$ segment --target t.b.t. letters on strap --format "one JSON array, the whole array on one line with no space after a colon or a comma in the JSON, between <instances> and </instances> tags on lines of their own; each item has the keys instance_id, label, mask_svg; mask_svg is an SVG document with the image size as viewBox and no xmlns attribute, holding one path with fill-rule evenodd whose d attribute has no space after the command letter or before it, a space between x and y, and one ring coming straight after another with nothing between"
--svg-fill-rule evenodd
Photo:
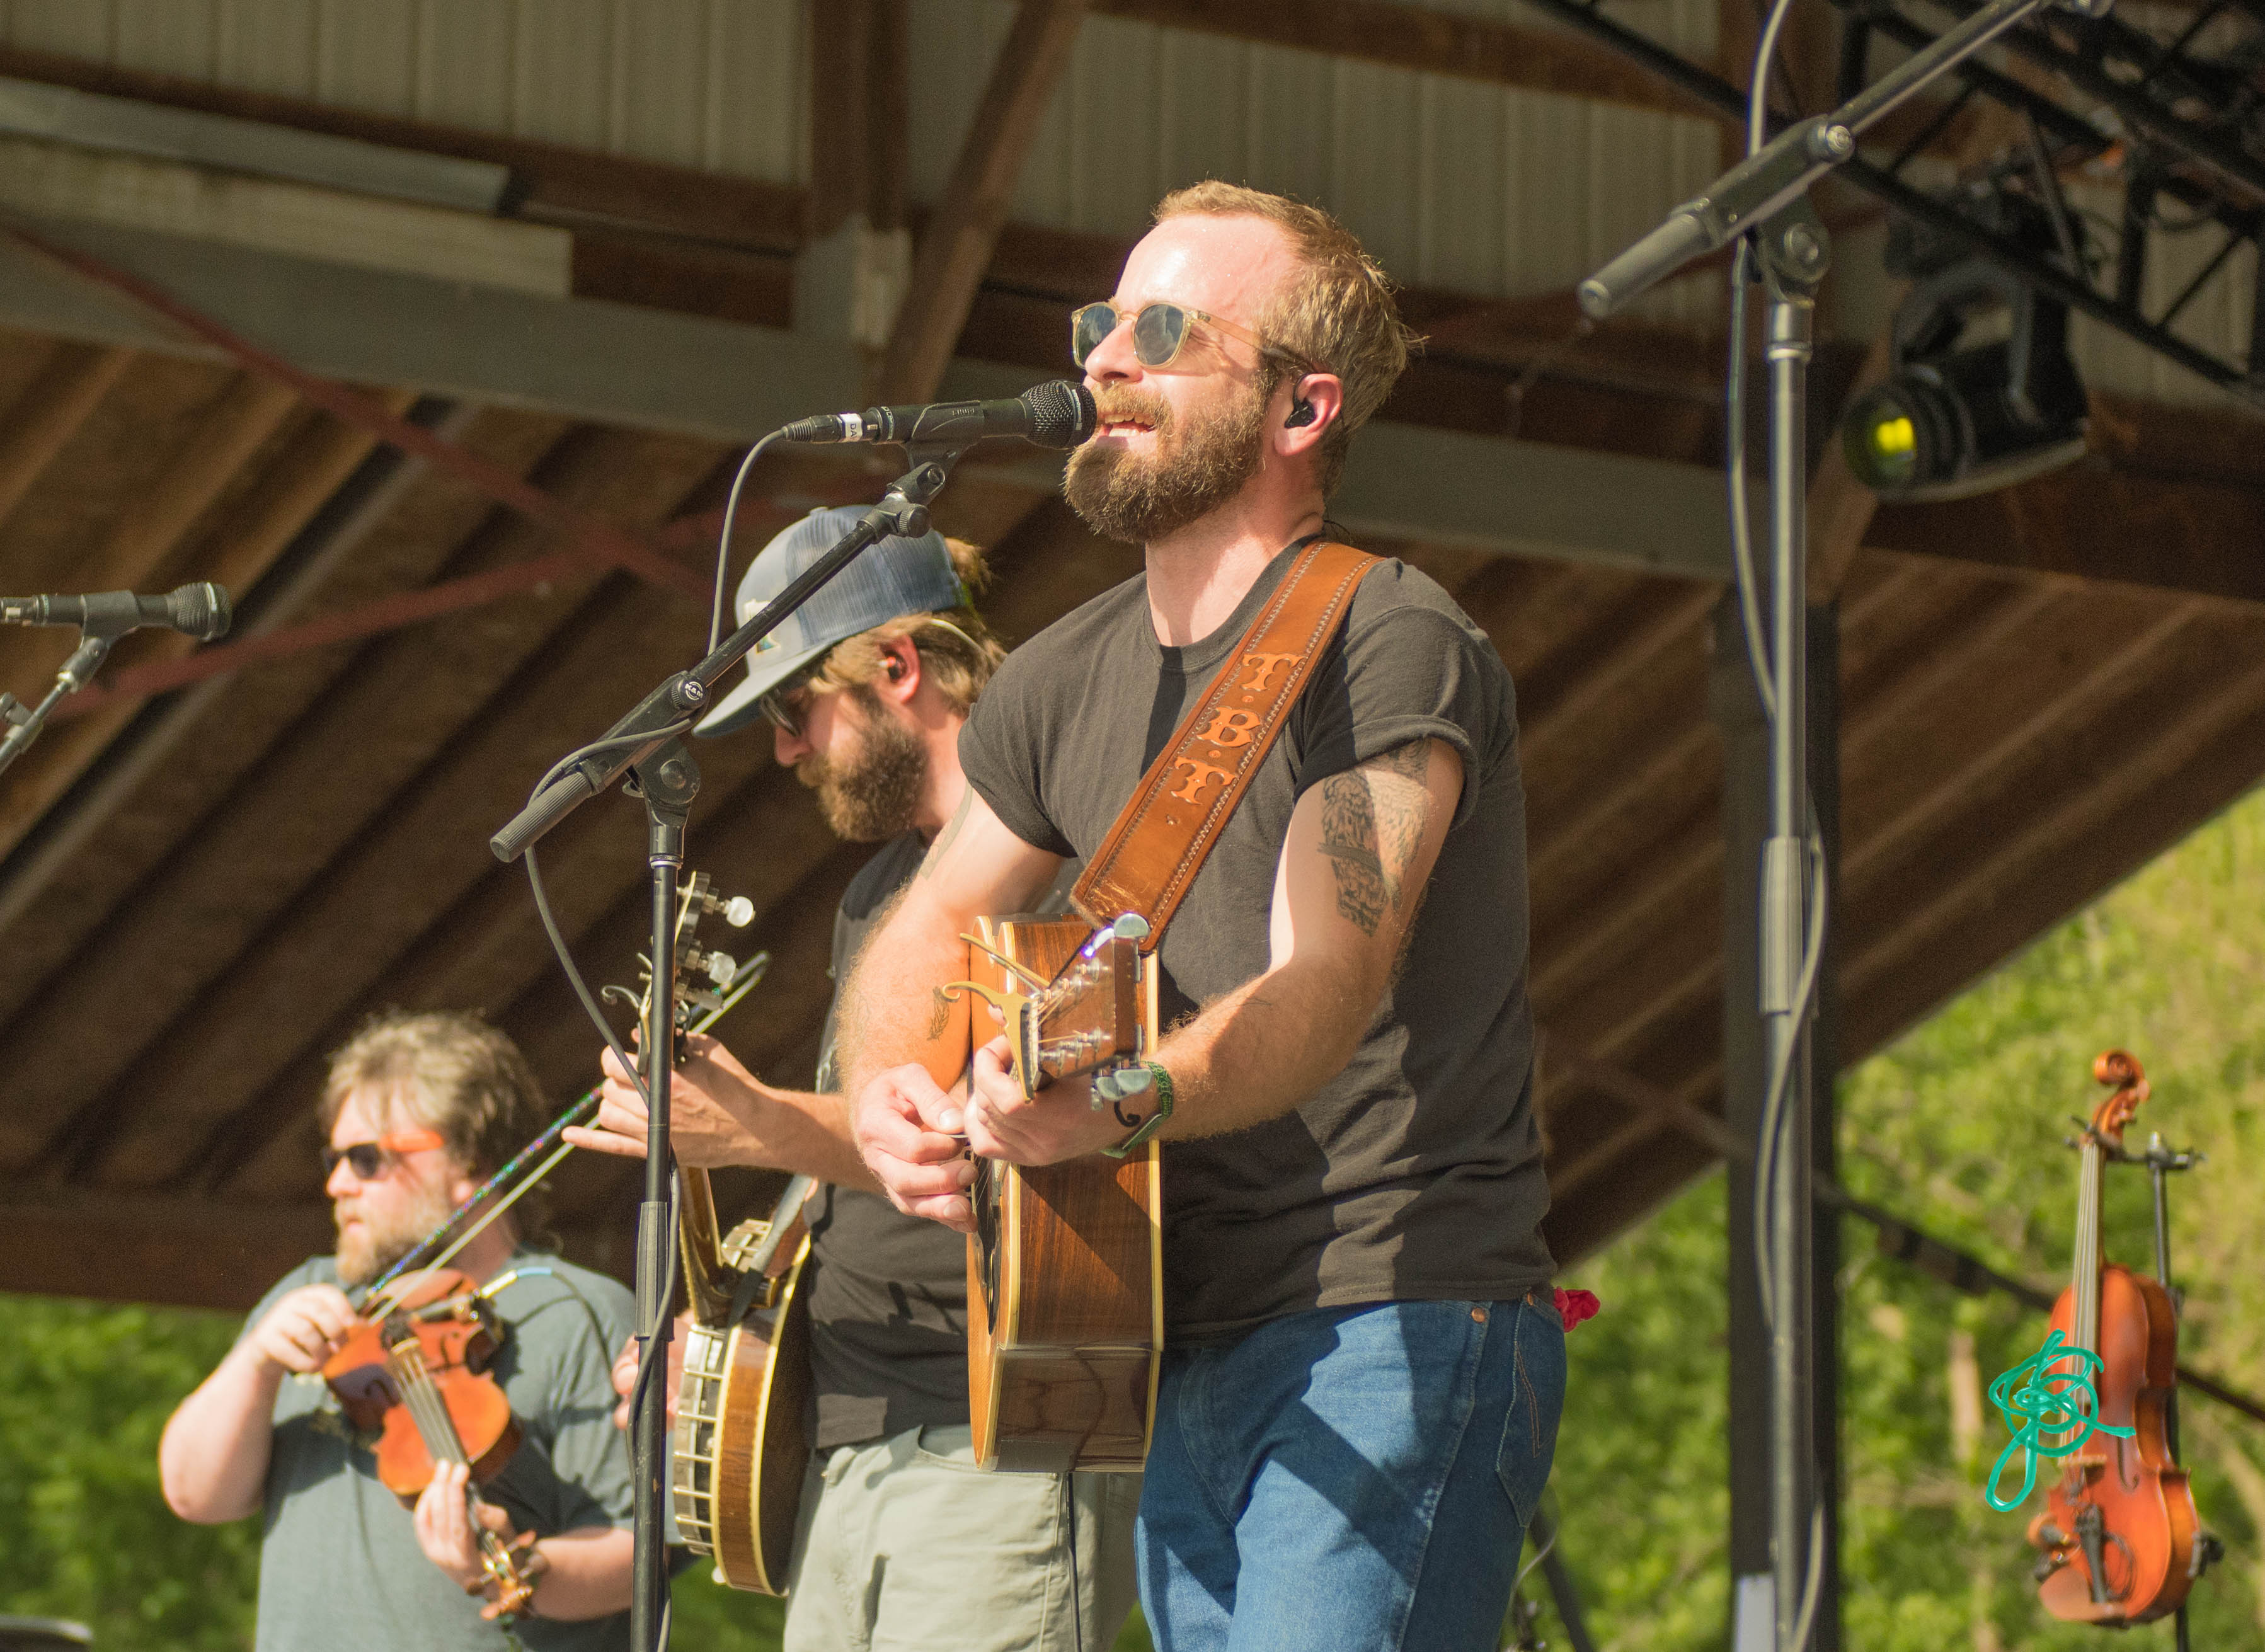
<instances>
[{"instance_id":1,"label":"t.b.t. letters on strap","mask_svg":"<svg viewBox=\"0 0 2265 1652\"><path fill-rule=\"evenodd\" d=\"M1303 549L1213 684L1147 773L1072 891L1072 900L1088 919L1104 923L1125 913L1139 913L1150 924L1143 951L1153 951L1174 911L1285 722L1319 659L1344 622L1354 590L1378 558L1336 542L1317 540Z\"/></svg>"}]
</instances>

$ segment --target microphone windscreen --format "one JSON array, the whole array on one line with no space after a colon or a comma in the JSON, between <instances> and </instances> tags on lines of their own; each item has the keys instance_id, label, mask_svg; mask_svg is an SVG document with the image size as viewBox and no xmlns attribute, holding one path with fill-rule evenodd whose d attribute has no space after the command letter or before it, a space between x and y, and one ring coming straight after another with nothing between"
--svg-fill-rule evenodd
<instances>
[{"instance_id":1,"label":"microphone windscreen","mask_svg":"<svg viewBox=\"0 0 2265 1652\"><path fill-rule=\"evenodd\" d=\"M167 600L173 627L200 641L208 641L226 635L233 616L227 590L212 582L199 582L180 586L169 594Z\"/></svg>"},{"instance_id":2,"label":"microphone windscreen","mask_svg":"<svg viewBox=\"0 0 2265 1652\"><path fill-rule=\"evenodd\" d=\"M1042 447L1061 450L1077 447L1093 434L1098 422L1095 399L1082 382L1059 379L1033 387L1020 398L1031 415L1028 440Z\"/></svg>"}]
</instances>

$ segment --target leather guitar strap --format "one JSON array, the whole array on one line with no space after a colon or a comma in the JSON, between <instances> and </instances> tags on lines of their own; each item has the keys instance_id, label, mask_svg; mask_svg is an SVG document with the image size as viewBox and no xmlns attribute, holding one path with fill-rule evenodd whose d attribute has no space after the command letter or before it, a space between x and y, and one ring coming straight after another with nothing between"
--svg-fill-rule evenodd
<instances>
[{"instance_id":1,"label":"leather guitar strap","mask_svg":"<svg viewBox=\"0 0 2265 1652\"><path fill-rule=\"evenodd\" d=\"M1138 913L1150 925L1140 950L1153 953L1174 913L1302 693L1319 659L1344 624L1356 587L1379 558L1341 543L1317 538L1304 549L1207 691L1147 771L1072 891L1071 900L1089 920L1101 924L1125 913Z\"/></svg>"}]
</instances>

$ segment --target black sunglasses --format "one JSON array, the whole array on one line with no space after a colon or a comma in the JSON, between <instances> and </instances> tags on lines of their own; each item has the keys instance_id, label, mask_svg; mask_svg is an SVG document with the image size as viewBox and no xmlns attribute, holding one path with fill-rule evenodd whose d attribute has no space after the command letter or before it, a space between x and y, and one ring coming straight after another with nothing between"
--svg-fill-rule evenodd
<instances>
[{"instance_id":1,"label":"black sunglasses","mask_svg":"<svg viewBox=\"0 0 2265 1652\"><path fill-rule=\"evenodd\" d=\"M757 706L766 719L791 739L800 740L805 738L802 710L795 702L808 688L829 655L821 655L758 698Z\"/></svg>"},{"instance_id":2,"label":"black sunglasses","mask_svg":"<svg viewBox=\"0 0 2265 1652\"><path fill-rule=\"evenodd\" d=\"M373 1140L353 1144L345 1147L325 1147L320 1154L324 1182L328 1181L342 1161L349 1165L357 1179L365 1182L377 1180L402 1154L445 1146L445 1139L438 1132L421 1130L385 1134Z\"/></svg>"},{"instance_id":3,"label":"black sunglasses","mask_svg":"<svg viewBox=\"0 0 2265 1652\"><path fill-rule=\"evenodd\" d=\"M1128 315L1105 301L1082 306L1071 313L1073 362L1082 368L1092 353L1129 319L1135 356L1142 367L1154 370L1169 365L1183 349L1196 321L1245 343L1264 356L1271 356L1308 372L1320 370L1293 353L1264 341L1255 333L1209 312L1165 302L1154 302Z\"/></svg>"}]
</instances>

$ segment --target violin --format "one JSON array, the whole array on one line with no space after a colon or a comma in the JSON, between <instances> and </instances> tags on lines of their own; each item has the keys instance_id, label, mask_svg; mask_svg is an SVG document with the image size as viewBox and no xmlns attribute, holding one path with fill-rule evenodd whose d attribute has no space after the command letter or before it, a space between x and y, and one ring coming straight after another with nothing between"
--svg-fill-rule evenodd
<instances>
[{"instance_id":1,"label":"violin","mask_svg":"<svg viewBox=\"0 0 2265 1652\"><path fill-rule=\"evenodd\" d=\"M455 1270L435 1270L369 1303L382 1310L365 1319L325 1365L322 1373L351 1423L375 1439L378 1478L406 1507L414 1505L442 1461L467 1466L473 1488L492 1481L522 1440L521 1428L490 1366L505 1344L505 1328L489 1298L469 1277ZM529 1608L534 1590L531 1532L509 1545L475 1518L485 1580L495 1592L482 1615L507 1626Z\"/></svg>"},{"instance_id":2,"label":"violin","mask_svg":"<svg viewBox=\"0 0 2265 1652\"><path fill-rule=\"evenodd\" d=\"M2151 1091L2138 1060L2125 1052L2111 1049L2095 1059L2093 1076L2113 1093L2096 1108L2079 1143L2081 1162L2072 1282L2056 1302L2050 1322L2072 1347L2096 1355L2097 1422L2133 1430L2129 1438L2096 1434L2065 1459L2046 1511L2032 1521L2028 1540L2042 1553L2036 1568L2041 1602L2057 1619L2115 1627L2152 1621L2180 1609L2196 1576L2199 1521L2186 1473L2176 1463L2168 1425L2175 1384L2176 1323L2173 1301L2161 1281L2102 1259L2101 1239L2101 1172L2106 1161L2123 1158L2123 1131Z\"/></svg>"}]
</instances>

